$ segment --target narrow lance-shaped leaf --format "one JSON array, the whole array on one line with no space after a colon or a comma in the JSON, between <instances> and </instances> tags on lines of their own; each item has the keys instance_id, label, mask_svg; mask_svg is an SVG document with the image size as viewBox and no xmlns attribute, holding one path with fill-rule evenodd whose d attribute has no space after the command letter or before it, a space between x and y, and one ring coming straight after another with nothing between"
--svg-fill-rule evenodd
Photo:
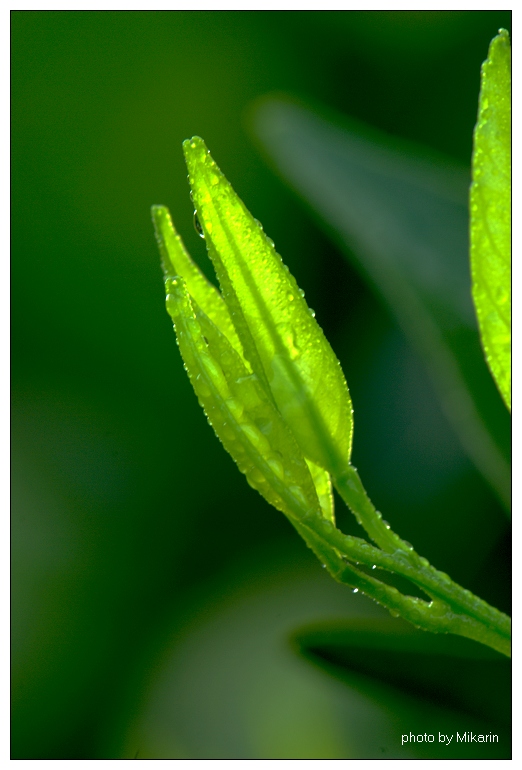
<instances>
[{"instance_id":1,"label":"narrow lance-shaped leaf","mask_svg":"<svg viewBox=\"0 0 522 770\"><path fill-rule=\"evenodd\" d=\"M221 288L246 357L296 438L305 456L316 464L332 473L341 473L349 461L352 437L352 408L347 386L338 361L323 333L309 310L295 281L284 266L271 241L235 193L209 154L202 139L196 137L183 143L193 198L205 237L209 254L214 263Z\"/></svg>"},{"instance_id":2,"label":"narrow lance-shaped leaf","mask_svg":"<svg viewBox=\"0 0 522 770\"><path fill-rule=\"evenodd\" d=\"M167 309L173 320L180 350L193 387L217 435L251 485L271 504L292 518L300 517L309 510L317 511L321 509L310 472L298 446L276 409L267 398L255 375L250 372L226 338L191 298L181 277L166 279ZM331 520L332 513L325 510L324 515Z\"/></svg>"},{"instance_id":3,"label":"narrow lance-shaped leaf","mask_svg":"<svg viewBox=\"0 0 522 770\"><path fill-rule=\"evenodd\" d=\"M227 338L237 352L242 356L242 348L231 319L227 306L218 290L207 278L191 258L186 249L180 235L175 231L168 208L162 206L153 206L151 212L157 241L162 259L162 266L166 277L179 275L183 277L189 294Z\"/></svg>"},{"instance_id":4,"label":"narrow lance-shaped leaf","mask_svg":"<svg viewBox=\"0 0 522 770\"><path fill-rule=\"evenodd\" d=\"M482 66L478 118L474 133L473 176L470 198L471 224L471 262L474 300L486 359L501 394L507 406L511 408L511 54L509 36L506 30L501 30L491 43L487 59Z\"/></svg>"}]
</instances>

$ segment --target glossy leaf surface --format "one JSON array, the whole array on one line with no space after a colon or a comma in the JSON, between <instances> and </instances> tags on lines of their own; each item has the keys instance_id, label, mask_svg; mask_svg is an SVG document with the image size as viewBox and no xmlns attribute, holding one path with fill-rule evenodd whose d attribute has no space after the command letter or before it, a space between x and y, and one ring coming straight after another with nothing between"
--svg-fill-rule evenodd
<instances>
[{"instance_id":1,"label":"glossy leaf surface","mask_svg":"<svg viewBox=\"0 0 522 770\"><path fill-rule=\"evenodd\" d=\"M310 509L318 511L320 506L308 467L292 435L258 383L256 375L249 371L226 338L190 297L181 277L166 279L167 309L174 322L179 347L192 384L200 402L217 435L251 485L271 504L291 517Z\"/></svg>"},{"instance_id":2,"label":"glossy leaf surface","mask_svg":"<svg viewBox=\"0 0 522 770\"><path fill-rule=\"evenodd\" d=\"M511 409L511 50L509 36L505 29L491 43L488 56L482 67L478 119L474 134L473 167L473 180L470 197L471 229L471 258L474 300L486 359L506 405Z\"/></svg>"},{"instance_id":3,"label":"glossy leaf surface","mask_svg":"<svg viewBox=\"0 0 522 770\"><path fill-rule=\"evenodd\" d=\"M222 332L237 352L242 356L242 349L229 313L228 308L217 288L210 282L189 255L181 238L174 228L170 214L167 208L163 206L153 206L151 212L158 244L162 260L162 265L165 275L173 277L179 275L183 277L189 294L204 312Z\"/></svg>"},{"instance_id":4,"label":"glossy leaf surface","mask_svg":"<svg viewBox=\"0 0 522 770\"><path fill-rule=\"evenodd\" d=\"M329 471L344 465L350 458L352 435L352 408L347 386L338 361L323 333L308 307L294 279L286 269L272 242L235 193L209 154L203 140L197 137L184 143L193 199L206 241L222 290L247 359L294 434L306 457Z\"/></svg>"}]
</instances>

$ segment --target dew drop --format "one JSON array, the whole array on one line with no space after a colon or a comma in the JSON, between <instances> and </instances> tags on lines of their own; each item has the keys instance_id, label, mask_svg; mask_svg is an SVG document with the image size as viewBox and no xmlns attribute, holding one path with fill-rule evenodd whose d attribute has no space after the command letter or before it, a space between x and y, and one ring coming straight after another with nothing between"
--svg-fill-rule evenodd
<instances>
[{"instance_id":1,"label":"dew drop","mask_svg":"<svg viewBox=\"0 0 522 770\"><path fill-rule=\"evenodd\" d=\"M300 288L299 291L299 293L301 297L305 297L305 294L304 290Z\"/></svg>"},{"instance_id":2,"label":"dew drop","mask_svg":"<svg viewBox=\"0 0 522 770\"><path fill-rule=\"evenodd\" d=\"M253 483L258 484L265 482L265 478L263 474L262 474L260 470L254 467L250 472L248 475L249 479L251 479Z\"/></svg>"},{"instance_id":3,"label":"dew drop","mask_svg":"<svg viewBox=\"0 0 522 770\"><path fill-rule=\"evenodd\" d=\"M372 565L371 569L374 570L377 568L377 565Z\"/></svg>"},{"instance_id":4,"label":"dew drop","mask_svg":"<svg viewBox=\"0 0 522 770\"><path fill-rule=\"evenodd\" d=\"M312 308L308 308L308 311L312 318L315 318L316 313L315 312Z\"/></svg>"},{"instance_id":5,"label":"dew drop","mask_svg":"<svg viewBox=\"0 0 522 770\"><path fill-rule=\"evenodd\" d=\"M202 227L197 215L197 210L194 210L193 219L194 227L199 236L204 239L205 235Z\"/></svg>"},{"instance_id":6,"label":"dew drop","mask_svg":"<svg viewBox=\"0 0 522 770\"><path fill-rule=\"evenodd\" d=\"M210 396L210 389L207 384L207 383L202 380L196 385L196 388L199 395L204 397L209 396ZM198 376L199 378L199 373Z\"/></svg>"},{"instance_id":7,"label":"dew drop","mask_svg":"<svg viewBox=\"0 0 522 770\"><path fill-rule=\"evenodd\" d=\"M301 488L297 485L293 485L289 487L289 491L294 497L298 499L301 505L306 505L307 503L306 499Z\"/></svg>"},{"instance_id":8,"label":"dew drop","mask_svg":"<svg viewBox=\"0 0 522 770\"><path fill-rule=\"evenodd\" d=\"M250 424L242 424L241 429L252 445L255 446L258 451L262 453L267 453L270 449L270 445L268 441L262 433L257 428Z\"/></svg>"},{"instance_id":9,"label":"dew drop","mask_svg":"<svg viewBox=\"0 0 522 770\"><path fill-rule=\"evenodd\" d=\"M284 480L284 469L282 464L277 459L273 458L268 458L267 463L272 471L280 480Z\"/></svg>"},{"instance_id":10,"label":"dew drop","mask_svg":"<svg viewBox=\"0 0 522 770\"><path fill-rule=\"evenodd\" d=\"M358 588L354 588L352 592L353 593L355 594L359 592L359 589Z\"/></svg>"},{"instance_id":11,"label":"dew drop","mask_svg":"<svg viewBox=\"0 0 522 770\"><path fill-rule=\"evenodd\" d=\"M235 419L238 420L242 417L244 410L243 406L240 402L232 398L228 398L230 399L226 399L226 405L229 410Z\"/></svg>"}]
</instances>

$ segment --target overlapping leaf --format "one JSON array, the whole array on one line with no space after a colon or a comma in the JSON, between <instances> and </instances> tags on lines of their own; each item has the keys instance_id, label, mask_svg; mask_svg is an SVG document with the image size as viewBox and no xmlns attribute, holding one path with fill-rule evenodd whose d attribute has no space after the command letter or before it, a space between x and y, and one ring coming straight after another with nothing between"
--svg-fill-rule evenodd
<instances>
[{"instance_id":1,"label":"overlapping leaf","mask_svg":"<svg viewBox=\"0 0 522 770\"><path fill-rule=\"evenodd\" d=\"M231 317L249 363L295 436L305 456L316 464L330 472L346 465L350 458L352 435L352 408L347 386L339 364L330 346L308 308L294 279L285 268L271 241L243 204L210 156L203 141L196 137L184 143L193 200Z\"/></svg>"},{"instance_id":2,"label":"overlapping leaf","mask_svg":"<svg viewBox=\"0 0 522 770\"><path fill-rule=\"evenodd\" d=\"M291 516L311 510L320 510L329 521L334 522L333 500L329 473L304 457L291 431L285 423L258 376L243 355L243 349L231 320L227 305L220 293L206 278L190 257L174 228L168 210L161 206L153 206L152 214L166 278L167 308L174 322L179 347L196 394L218 436L250 483L273 505Z\"/></svg>"},{"instance_id":3,"label":"overlapping leaf","mask_svg":"<svg viewBox=\"0 0 522 770\"><path fill-rule=\"evenodd\" d=\"M319 510L319 503L308 468L296 443L275 408L267 399L254 374L247 369L226 338L190 297L181 277L166 278L167 308L174 322L179 347L192 384L200 402L218 437L253 487L263 495L268 502L292 517L309 509Z\"/></svg>"}]
</instances>

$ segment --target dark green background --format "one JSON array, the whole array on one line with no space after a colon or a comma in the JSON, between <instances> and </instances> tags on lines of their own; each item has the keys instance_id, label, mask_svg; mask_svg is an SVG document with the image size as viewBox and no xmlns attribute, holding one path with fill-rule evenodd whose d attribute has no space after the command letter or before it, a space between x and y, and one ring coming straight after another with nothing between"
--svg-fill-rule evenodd
<instances>
[{"instance_id":1,"label":"dark green background","mask_svg":"<svg viewBox=\"0 0 522 770\"><path fill-rule=\"evenodd\" d=\"M165 629L175 629L231 568L237 587L246 579L237 564L271 563L275 551L284 562L313 562L284 518L250 489L207 425L184 373L164 305L162 278L149 213L151 203L167 204L192 254L206 266L203 242L195 234L180 142L200 134L229 180L271 237L298 280L345 369L355 407L354 460L373 499L397 531L440 568L505 611L509 610L508 520L496 500L467 459L443 417L424 370L377 299L263 161L249 135L249 110L255 98L277 90L332 108L398 136L415 140L469 166L478 94L480 65L499 26L510 28L510 12L12 12L12 153L13 757L82 758L127 756L128 734L160 657L174 644ZM195 737L177 756L204 756ZM269 737L259 754L272 757ZM350 527L349 517L339 513L341 524Z\"/></svg>"}]
</instances>

